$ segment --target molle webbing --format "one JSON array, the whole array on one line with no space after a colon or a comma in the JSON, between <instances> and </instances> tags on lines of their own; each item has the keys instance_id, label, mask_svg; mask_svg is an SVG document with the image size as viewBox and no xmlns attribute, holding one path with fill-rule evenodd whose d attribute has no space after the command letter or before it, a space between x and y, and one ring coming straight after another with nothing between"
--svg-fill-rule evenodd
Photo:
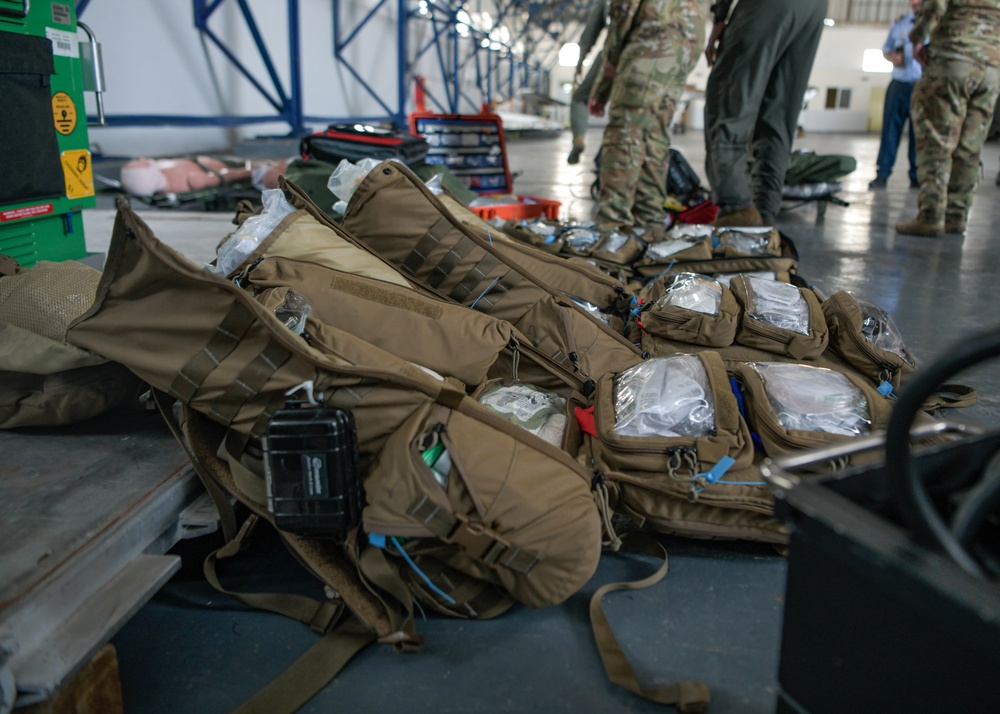
<instances>
[{"instance_id":1,"label":"molle webbing","mask_svg":"<svg viewBox=\"0 0 1000 714\"><path fill-rule=\"evenodd\" d=\"M427 270L428 257L454 227L450 220L443 217L437 221L417 243L402 264L402 270L424 282L433 289L438 289L464 260L476 249L483 250L474 240L463 234L435 265ZM484 250L484 257L476 263L450 292L449 297L457 302L464 304L485 281L489 280L489 276L501 263L499 258ZM517 270L509 269L483 292L475 298L476 309L488 314L511 289L524 278ZM426 277L420 277L420 273L426 273Z\"/></svg>"},{"instance_id":2,"label":"molle webbing","mask_svg":"<svg viewBox=\"0 0 1000 714\"><path fill-rule=\"evenodd\" d=\"M184 403L189 403L206 378L237 346L255 319L253 313L237 302L216 329L205 348L192 357L173 380L169 392L172 396Z\"/></svg>"},{"instance_id":3,"label":"molle webbing","mask_svg":"<svg viewBox=\"0 0 1000 714\"><path fill-rule=\"evenodd\" d=\"M211 414L227 426L231 425L239 410L252 398L259 394L274 374L291 356L291 352L285 347L275 342L269 342L262 352L244 367L233 382L228 386L222 397L214 403Z\"/></svg>"},{"instance_id":4,"label":"molle webbing","mask_svg":"<svg viewBox=\"0 0 1000 714\"><path fill-rule=\"evenodd\" d=\"M483 294L481 298L477 300L476 309L483 313L488 314L498 305L505 295L517 285L524 278L521 274L513 270L506 273L500 280Z\"/></svg>"},{"instance_id":5,"label":"molle webbing","mask_svg":"<svg viewBox=\"0 0 1000 714\"><path fill-rule=\"evenodd\" d=\"M444 542L460 545L468 555L488 565L498 565L527 575L539 560L538 557L504 542L499 535L483 525L470 522L465 517L443 510L424 496L408 510L408 514L424 525Z\"/></svg>"},{"instance_id":6,"label":"molle webbing","mask_svg":"<svg viewBox=\"0 0 1000 714\"><path fill-rule=\"evenodd\" d=\"M401 266L402 270L411 275L416 276L419 270L427 260L428 255L437 246L440 241L452 228L451 222L447 218L441 217L418 242Z\"/></svg>"}]
</instances>

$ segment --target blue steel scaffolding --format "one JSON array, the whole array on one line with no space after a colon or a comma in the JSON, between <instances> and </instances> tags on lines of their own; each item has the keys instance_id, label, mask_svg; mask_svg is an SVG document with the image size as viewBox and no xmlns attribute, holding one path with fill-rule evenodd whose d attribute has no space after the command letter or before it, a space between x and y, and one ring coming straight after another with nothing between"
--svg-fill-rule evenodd
<instances>
[{"instance_id":1,"label":"blue steel scaffolding","mask_svg":"<svg viewBox=\"0 0 1000 714\"><path fill-rule=\"evenodd\" d=\"M305 113L301 61L300 0L286 0L288 64L279 68L247 0L192 0L193 26L275 110L271 115L175 115L107 114L106 121L109 126L236 126L280 121L288 124L290 136L308 134L308 125L342 122L391 123L403 129L407 124L408 108L414 85L418 82L435 110L445 113L474 113L499 98L508 99L525 90L548 95L548 74L557 59L559 48L582 23L595 0L551 0L542 3L525 0L495 0L489 3L454 0L377 0L359 21L349 20L345 1L332 0L333 64L345 70L382 111L368 116L313 116ZM374 20L395 20L395 80L393 97L373 88L371 79L348 58L348 51ZM235 3L268 77L259 77L247 68L247 57L241 57L212 28L212 18L225 3ZM92 0L76 0L77 14L82 15ZM287 85L281 80L279 69L286 70Z\"/></svg>"}]
</instances>

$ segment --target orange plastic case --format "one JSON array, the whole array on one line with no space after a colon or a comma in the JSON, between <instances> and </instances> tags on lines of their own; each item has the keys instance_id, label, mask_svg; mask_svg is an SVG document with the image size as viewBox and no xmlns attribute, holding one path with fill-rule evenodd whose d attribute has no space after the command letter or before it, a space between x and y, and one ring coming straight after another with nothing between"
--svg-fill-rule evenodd
<instances>
[{"instance_id":1,"label":"orange plastic case","mask_svg":"<svg viewBox=\"0 0 1000 714\"><path fill-rule=\"evenodd\" d=\"M543 218L558 220L561 202L535 197L517 195L518 203L502 204L488 206L470 207L471 210L484 220L490 220L494 218L509 219L520 219Z\"/></svg>"},{"instance_id":2,"label":"orange plastic case","mask_svg":"<svg viewBox=\"0 0 1000 714\"><path fill-rule=\"evenodd\" d=\"M512 179L507 160L505 137L501 118L497 114L488 112L477 114L438 114L419 110L410 114L409 121L411 133L422 136L430 146L424 162L431 164L445 165L471 189L476 192L501 194L513 192Z\"/></svg>"}]
</instances>

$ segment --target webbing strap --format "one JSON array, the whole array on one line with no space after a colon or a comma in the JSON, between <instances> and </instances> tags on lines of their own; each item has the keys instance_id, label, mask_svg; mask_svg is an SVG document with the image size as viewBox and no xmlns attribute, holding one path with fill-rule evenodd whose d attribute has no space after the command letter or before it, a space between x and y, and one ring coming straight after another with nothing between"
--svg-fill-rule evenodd
<instances>
[{"instance_id":1,"label":"webbing strap","mask_svg":"<svg viewBox=\"0 0 1000 714\"><path fill-rule=\"evenodd\" d=\"M920 409L926 411L933 412L941 408L961 408L975 405L977 401L977 393L974 387L960 384L945 384L940 386L936 392L926 398Z\"/></svg>"},{"instance_id":2,"label":"webbing strap","mask_svg":"<svg viewBox=\"0 0 1000 714\"><path fill-rule=\"evenodd\" d=\"M515 270L509 270L498 283L491 288L478 299L475 308L481 312L489 314L510 290L514 288L523 278L523 275Z\"/></svg>"},{"instance_id":3,"label":"webbing strap","mask_svg":"<svg viewBox=\"0 0 1000 714\"><path fill-rule=\"evenodd\" d=\"M274 414L286 404L288 397L280 392L276 392L255 421L249 434L229 429L225 439L226 448L230 455L238 459L245 451L251 436L262 436Z\"/></svg>"},{"instance_id":4,"label":"webbing strap","mask_svg":"<svg viewBox=\"0 0 1000 714\"><path fill-rule=\"evenodd\" d=\"M457 602L451 609L458 608L470 617L478 619L491 619L510 609L515 601L505 590L487 581L460 573L463 577L457 585L450 575L451 569L445 564L433 558L423 558L410 554L417 560L422 571L439 587Z\"/></svg>"},{"instance_id":5,"label":"webbing strap","mask_svg":"<svg viewBox=\"0 0 1000 714\"><path fill-rule=\"evenodd\" d=\"M328 406L336 407L348 411L353 410L375 386L372 385L356 385L339 387L334 391L324 394L325 402Z\"/></svg>"},{"instance_id":6,"label":"webbing strap","mask_svg":"<svg viewBox=\"0 0 1000 714\"><path fill-rule=\"evenodd\" d=\"M470 238L464 235L445 254L436 265L432 267L425 281L436 290L454 271L466 256L479 246Z\"/></svg>"},{"instance_id":7,"label":"webbing strap","mask_svg":"<svg viewBox=\"0 0 1000 714\"><path fill-rule=\"evenodd\" d=\"M615 684L633 693L660 704L675 705L678 711L686 714L706 711L710 700L710 690L704 682L693 680L682 680L671 686L655 689L645 689L639 683L634 671L616 638L601 604L603 597L609 593L622 590L634 590L648 587L661 581L668 571L667 553L661 544L646 534L629 532L623 539L623 550L647 554L663 559L663 564L655 573L643 579L631 582L609 583L599 588L591 598L589 609L592 627L600 655L608 677Z\"/></svg>"},{"instance_id":8,"label":"webbing strap","mask_svg":"<svg viewBox=\"0 0 1000 714\"><path fill-rule=\"evenodd\" d=\"M151 393L156 406L175 439L182 448L192 466L217 509L220 519L220 526L227 543L237 537L237 524L235 512L227 494L210 475L208 470L197 455L192 450L173 417L172 408L172 401L168 404L166 395L158 390L152 389Z\"/></svg>"},{"instance_id":9,"label":"webbing strap","mask_svg":"<svg viewBox=\"0 0 1000 714\"><path fill-rule=\"evenodd\" d=\"M239 551L239 547L234 548L232 543L212 553L204 560L203 569L206 578L213 588L252 608L286 616L305 624L318 633L326 633L338 620L343 610L343 600L320 600L289 593L243 593L230 590L223 586L217 572L217 563L219 559L232 556Z\"/></svg>"},{"instance_id":10,"label":"webbing strap","mask_svg":"<svg viewBox=\"0 0 1000 714\"><path fill-rule=\"evenodd\" d=\"M497 533L480 523L470 522L464 514L453 514L439 507L423 495L406 513L422 523L433 533L444 542L459 545L470 556L488 565L502 566L527 575L540 560L537 556L505 542Z\"/></svg>"},{"instance_id":11,"label":"webbing strap","mask_svg":"<svg viewBox=\"0 0 1000 714\"><path fill-rule=\"evenodd\" d=\"M248 400L257 395L277 370L292 355L288 349L276 342L269 342L262 352L244 367L222 395L213 405L212 415L227 426L231 424L238 412Z\"/></svg>"},{"instance_id":12,"label":"webbing strap","mask_svg":"<svg viewBox=\"0 0 1000 714\"><path fill-rule=\"evenodd\" d=\"M431 252L445 235L453 228L452 224L447 218L442 217L431 227L423 237L419 239L409 255L403 262L401 269L414 277L423 266Z\"/></svg>"},{"instance_id":13,"label":"webbing strap","mask_svg":"<svg viewBox=\"0 0 1000 714\"><path fill-rule=\"evenodd\" d=\"M316 643L280 675L250 699L236 709L234 714L291 714L299 709L336 677L355 655L376 639L376 634L353 617L348 617Z\"/></svg>"},{"instance_id":14,"label":"webbing strap","mask_svg":"<svg viewBox=\"0 0 1000 714\"><path fill-rule=\"evenodd\" d=\"M485 257L469 270L469 271L456 287L452 290L449 296L457 302L462 303L465 301L477 286L484 284L490 274L501 262L494 255L487 253Z\"/></svg>"},{"instance_id":15,"label":"webbing strap","mask_svg":"<svg viewBox=\"0 0 1000 714\"><path fill-rule=\"evenodd\" d=\"M394 632L402 632L407 634L407 639L394 641L398 649L414 649L421 641L421 637L415 634L413 617L414 613L413 597L406 584L392 565L388 562L382 549L373 547L368 547L361 550L357 558L358 572L367 583L374 585L375 589L369 586L369 590L381 601L390 619L390 623ZM390 607L378 590L391 596L404 610L401 614L399 607Z\"/></svg>"},{"instance_id":16,"label":"webbing strap","mask_svg":"<svg viewBox=\"0 0 1000 714\"><path fill-rule=\"evenodd\" d=\"M185 403L189 402L208 376L236 347L255 319L253 313L240 303L236 303L217 328L204 348L190 359L173 380L168 393Z\"/></svg>"}]
</instances>

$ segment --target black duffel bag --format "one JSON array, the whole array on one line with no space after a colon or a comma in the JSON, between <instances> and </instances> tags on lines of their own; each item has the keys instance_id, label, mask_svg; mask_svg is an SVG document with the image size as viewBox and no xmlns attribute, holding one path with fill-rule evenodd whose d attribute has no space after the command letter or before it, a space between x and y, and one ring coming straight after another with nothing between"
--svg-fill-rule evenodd
<instances>
[{"instance_id":1,"label":"black duffel bag","mask_svg":"<svg viewBox=\"0 0 1000 714\"><path fill-rule=\"evenodd\" d=\"M423 163L428 151L428 144L424 138L395 129L356 124L336 124L328 126L326 130L305 136L300 143L300 152L303 159L315 159L336 165L343 159L356 163L362 159L371 158L379 160L396 159L410 166Z\"/></svg>"}]
</instances>

